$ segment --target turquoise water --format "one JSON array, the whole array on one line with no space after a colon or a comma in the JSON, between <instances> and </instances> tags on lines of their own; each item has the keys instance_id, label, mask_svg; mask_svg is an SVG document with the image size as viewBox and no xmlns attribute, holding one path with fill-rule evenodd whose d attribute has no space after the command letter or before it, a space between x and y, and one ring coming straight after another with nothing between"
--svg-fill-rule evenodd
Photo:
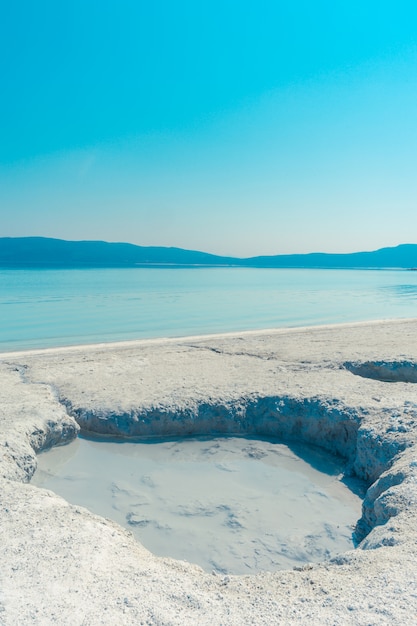
<instances>
[{"instance_id":1,"label":"turquoise water","mask_svg":"<svg viewBox=\"0 0 417 626\"><path fill-rule=\"evenodd\" d=\"M287 327L379 319L415 317L417 313L417 272L398 270L304 270L228 268L133 268L125 269L38 270L0 270L0 351L160 337L166 337L280 327Z\"/></svg>"}]
</instances>

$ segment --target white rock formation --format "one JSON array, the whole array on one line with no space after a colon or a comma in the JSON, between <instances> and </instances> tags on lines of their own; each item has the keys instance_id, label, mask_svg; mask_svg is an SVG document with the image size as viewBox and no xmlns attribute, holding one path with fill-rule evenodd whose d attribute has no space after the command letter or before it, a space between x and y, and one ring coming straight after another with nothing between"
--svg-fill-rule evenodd
<instances>
[{"instance_id":1,"label":"white rock formation","mask_svg":"<svg viewBox=\"0 0 417 626\"><path fill-rule=\"evenodd\" d=\"M155 341L3 354L0 359L0 529L0 624L58 624L67 626L105 624L208 624L213 625L258 624L415 624L417 620L417 320L410 320ZM351 471L369 484L357 533L362 541L358 548L324 563L290 571L242 577L208 575L195 565L154 557L117 525L69 504L51 492L28 485L36 466L36 451L66 442L76 435L80 426L87 431L123 436L176 435L222 433L269 435L315 443L347 457Z\"/></svg>"}]
</instances>

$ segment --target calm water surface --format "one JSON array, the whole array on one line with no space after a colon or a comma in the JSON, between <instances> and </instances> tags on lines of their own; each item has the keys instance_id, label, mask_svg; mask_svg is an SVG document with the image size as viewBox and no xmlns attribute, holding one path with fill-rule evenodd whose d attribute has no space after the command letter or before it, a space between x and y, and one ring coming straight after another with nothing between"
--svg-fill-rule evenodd
<instances>
[{"instance_id":1,"label":"calm water surface","mask_svg":"<svg viewBox=\"0 0 417 626\"><path fill-rule=\"evenodd\" d=\"M417 272L398 270L387 271L218 268L133 268L125 269L38 270L0 270L0 351L160 337L168 337L266 328L299 326L390 318L415 317L417 313Z\"/></svg>"}]
</instances>

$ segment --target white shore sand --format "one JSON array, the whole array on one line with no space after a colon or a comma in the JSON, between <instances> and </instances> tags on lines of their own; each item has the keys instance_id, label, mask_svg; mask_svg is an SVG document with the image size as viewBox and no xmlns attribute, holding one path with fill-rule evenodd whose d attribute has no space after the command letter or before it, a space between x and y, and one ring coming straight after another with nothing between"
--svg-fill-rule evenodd
<instances>
[{"instance_id":1,"label":"white shore sand","mask_svg":"<svg viewBox=\"0 0 417 626\"><path fill-rule=\"evenodd\" d=\"M416 624L417 618L417 320L409 320L180 339L135 342L0 355L0 478L1 484L0 531L0 624L29 624L92 625L99 624L341 624ZM36 452L75 437L80 427L91 432L123 436L177 435L222 433L273 436L314 443L346 457L354 473L369 485L359 530L363 539L359 547L333 560L295 570L241 577L210 575L194 565L153 556L119 526L68 503L51 492L27 484L36 468Z\"/></svg>"}]
</instances>

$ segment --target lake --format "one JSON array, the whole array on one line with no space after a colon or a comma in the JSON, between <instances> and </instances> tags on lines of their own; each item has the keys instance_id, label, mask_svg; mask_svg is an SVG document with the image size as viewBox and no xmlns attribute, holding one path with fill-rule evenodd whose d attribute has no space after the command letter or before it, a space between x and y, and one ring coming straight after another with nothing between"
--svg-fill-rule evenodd
<instances>
[{"instance_id":1,"label":"lake","mask_svg":"<svg viewBox=\"0 0 417 626\"><path fill-rule=\"evenodd\" d=\"M415 317L417 310L417 272L402 270L325 270L303 269L198 268L167 268L28 270L0 270L0 352L57 346L119 341L157 337L169 337L282 327L291 327L381 319Z\"/></svg>"}]
</instances>

